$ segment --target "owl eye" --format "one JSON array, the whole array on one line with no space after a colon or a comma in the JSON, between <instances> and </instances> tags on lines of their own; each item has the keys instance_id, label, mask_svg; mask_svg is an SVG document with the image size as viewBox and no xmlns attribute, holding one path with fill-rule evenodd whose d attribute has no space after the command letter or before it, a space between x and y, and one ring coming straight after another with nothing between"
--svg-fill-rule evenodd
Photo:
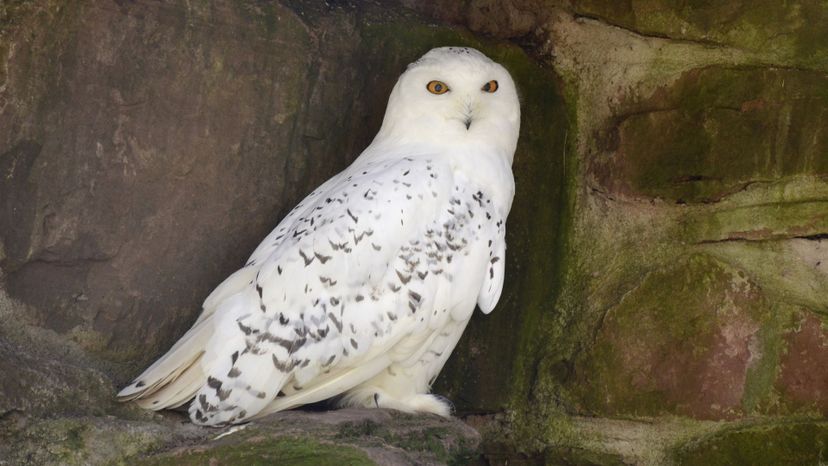
<instances>
[{"instance_id":1,"label":"owl eye","mask_svg":"<svg viewBox=\"0 0 828 466\"><path fill-rule=\"evenodd\" d=\"M480 89L485 92L492 93L496 92L498 88L498 83L496 80L492 80L483 85L484 86Z\"/></svg>"},{"instance_id":2,"label":"owl eye","mask_svg":"<svg viewBox=\"0 0 828 466\"><path fill-rule=\"evenodd\" d=\"M443 82L434 80L435 81L430 81L427 85L427 90L433 94L439 95L447 92L451 89Z\"/></svg>"}]
</instances>

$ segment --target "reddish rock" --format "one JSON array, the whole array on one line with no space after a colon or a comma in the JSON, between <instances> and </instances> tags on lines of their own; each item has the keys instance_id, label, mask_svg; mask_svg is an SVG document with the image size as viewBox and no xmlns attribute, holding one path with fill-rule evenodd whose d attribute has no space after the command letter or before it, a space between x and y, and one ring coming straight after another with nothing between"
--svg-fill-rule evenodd
<instances>
[{"instance_id":1,"label":"reddish rock","mask_svg":"<svg viewBox=\"0 0 828 466\"><path fill-rule=\"evenodd\" d=\"M608 311L594 343L576 365L576 385L572 390L580 395L583 410L608 415L657 415L667 413L682 414L704 419L725 419L741 415L748 372L760 357L758 345L759 315L766 310L766 302L756 286L743 279L730 267L704 256L694 256L669 269L650 274L617 305Z\"/></svg>"},{"instance_id":2,"label":"reddish rock","mask_svg":"<svg viewBox=\"0 0 828 466\"><path fill-rule=\"evenodd\" d=\"M828 415L828 331L818 316L811 314L805 316L799 324L798 328L787 334L785 338L787 350L783 355L780 362L781 369L777 381L777 387L787 401L795 407L810 408L815 407L824 415Z\"/></svg>"}]
</instances>

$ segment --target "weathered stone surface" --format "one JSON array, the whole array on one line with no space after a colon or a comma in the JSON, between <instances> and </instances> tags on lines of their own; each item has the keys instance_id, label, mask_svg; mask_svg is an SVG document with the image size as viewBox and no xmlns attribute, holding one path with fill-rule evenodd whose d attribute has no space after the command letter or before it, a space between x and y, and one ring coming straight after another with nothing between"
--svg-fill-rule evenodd
<instances>
[{"instance_id":1,"label":"weathered stone surface","mask_svg":"<svg viewBox=\"0 0 828 466\"><path fill-rule=\"evenodd\" d=\"M614 114L601 148L611 155L592 162L599 181L611 191L661 198L681 203L711 202L743 189L747 184L804 174L828 176L828 121L828 76L824 72L755 68L706 67L685 72L674 82L657 90L649 97L625 105Z\"/></svg>"},{"instance_id":2,"label":"weathered stone surface","mask_svg":"<svg viewBox=\"0 0 828 466\"><path fill-rule=\"evenodd\" d=\"M193 425L182 423L180 419L160 416L142 420L118 418L113 416L69 416L57 418L36 419L20 417L6 417L0 433L0 465L99 465L124 464L124 458L139 456L149 451L155 451L165 446L206 441L211 433Z\"/></svg>"},{"instance_id":3,"label":"weathered stone surface","mask_svg":"<svg viewBox=\"0 0 828 466\"><path fill-rule=\"evenodd\" d=\"M2 190L10 192L0 225L7 255L3 265L10 295L31 304L38 324L72 336L88 349L143 364L171 341L189 323L206 293L236 266L286 207L348 160L348 133L325 140L332 128L348 123L345 115L329 112L309 113L307 101L318 99L318 106L336 105L341 95L329 91L327 101L317 93L339 85L318 67L320 49L311 47L311 33L292 11L276 5L270 14L229 3L217 9L189 9L185 4L79 2L68 5L42 5L16 25L5 67L9 72L2 94L7 102L0 116L3 166L7 167ZM323 121L310 121L311 113Z\"/></svg>"},{"instance_id":4,"label":"weathered stone surface","mask_svg":"<svg viewBox=\"0 0 828 466\"><path fill-rule=\"evenodd\" d=\"M642 34L698 42L713 45L726 45L745 49L773 60L790 59L802 66L810 66L825 70L828 62L828 11L821 0L801 0L786 2L779 2L771 0L740 0L724 2L707 1L691 2L676 0L633 0L613 1L591 0L572 0L572 7L578 14L602 19L610 23L634 30Z\"/></svg>"},{"instance_id":5,"label":"weathered stone surface","mask_svg":"<svg viewBox=\"0 0 828 466\"><path fill-rule=\"evenodd\" d=\"M190 465L213 464L224 465L247 464L335 465L342 464L371 464L382 465L417 464L427 465L468 463L476 457L479 435L475 430L456 420L448 420L435 416L413 416L386 410L361 410L348 409L332 412L309 412L293 411L272 415L239 429L210 430L212 441L180 447L147 457L139 461L127 458L129 464L153 465L180 464Z\"/></svg>"},{"instance_id":6,"label":"weathered stone surface","mask_svg":"<svg viewBox=\"0 0 828 466\"><path fill-rule=\"evenodd\" d=\"M828 444L828 423L816 421L799 421L761 423L756 425L734 426L690 441L676 448L671 458L676 464L687 465L711 466L740 464L765 465L790 465L821 464L828 459L826 451Z\"/></svg>"},{"instance_id":7,"label":"weathered stone surface","mask_svg":"<svg viewBox=\"0 0 828 466\"><path fill-rule=\"evenodd\" d=\"M85 464L196 465L279 464L300 465L368 464L385 465L414 464L430 465L451 463L466 464L475 459L480 438L476 431L458 420L448 420L434 416L414 416L383 410L347 410L329 412L292 411L267 417L240 428L202 428L183 421L181 414L156 415L152 420L126 420L113 417L81 417L50 420L21 420L17 425L0 433L0 464L77 465Z\"/></svg>"},{"instance_id":8,"label":"weathered stone surface","mask_svg":"<svg viewBox=\"0 0 828 466\"><path fill-rule=\"evenodd\" d=\"M777 381L777 386L784 398L794 409L805 410L816 410L824 414L828 413L828 330L822 321L815 316L806 314L795 322L795 327L785 335L786 346L780 361L780 370Z\"/></svg>"},{"instance_id":9,"label":"weathered stone surface","mask_svg":"<svg viewBox=\"0 0 828 466\"><path fill-rule=\"evenodd\" d=\"M108 412L131 412L117 404L111 397L114 389L105 366L92 359L81 349L54 332L31 325L28 321L27 310L11 300L0 289L0 375L0 421L18 416L49 416L58 413L69 415L101 415Z\"/></svg>"},{"instance_id":10,"label":"weathered stone surface","mask_svg":"<svg viewBox=\"0 0 828 466\"><path fill-rule=\"evenodd\" d=\"M593 345L575 365L574 392L580 394L584 409L601 414L657 415L669 412L710 419L731 418L741 413L748 371L763 356L758 334L761 318L769 309L758 288L741 273L705 256L693 256L666 270L652 272L633 290L627 293L618 304L610 308L602 320Z\"/></svg>"}]
</instances>

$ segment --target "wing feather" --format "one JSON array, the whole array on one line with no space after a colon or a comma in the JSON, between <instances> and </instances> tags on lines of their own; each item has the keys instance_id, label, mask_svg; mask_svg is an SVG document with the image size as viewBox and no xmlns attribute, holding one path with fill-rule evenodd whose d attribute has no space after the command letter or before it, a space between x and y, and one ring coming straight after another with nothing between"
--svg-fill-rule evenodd
<instances>
[{"instance_id":1,"label":"wing feather","mask_svg":"<svg viewBox=\"0 0 828 466\"><path fill-rule=\"evenodd\" d=\"M141 391L129 386L121 395L170 406L194 395L189 413L195 422L212 425L246 421L253 417L338 395L363 383L393 363L412 367L433 347L447 348L428 375L435 376L465 326L476 302L488 313L498 300L503 279L504 225L488 222L496 213L492 202L447 162L417 155L393 160L375 160L352 166L306 197L255 250L244 268L230 276L205 301L202 315L185 337L145 373L152 375L153 391ZM446 335L444 328L456 329Z\"/></svg>"},{"instance_id":2,"label":"wing feather","mask_svg":"<svg viewBox=\"0 0 828 466\"><path fill-rule=\"evenodd\" d=\"M418 306L428 288L420 287L412 294L408 286L414 274L399 257L409 246L409 239L419 237L427 219L437 219L454 185L450 169L423 159L406 158L393 161L380 161L344 171L300 204L254 253L240 277L228 279L229 287L236 286L252 276L251 281L216 305L217 329L200 364L210 378L197 394L190 413L197 422L213 424L244 420L266 407L298 403L277 398L284 386L300 385L292 400L326 398L355 386L390 362L385 353L416 325L411 296L417 296ZM441 172L440 178L429 176L431 172Z\"/></svg>"}]
</instances>

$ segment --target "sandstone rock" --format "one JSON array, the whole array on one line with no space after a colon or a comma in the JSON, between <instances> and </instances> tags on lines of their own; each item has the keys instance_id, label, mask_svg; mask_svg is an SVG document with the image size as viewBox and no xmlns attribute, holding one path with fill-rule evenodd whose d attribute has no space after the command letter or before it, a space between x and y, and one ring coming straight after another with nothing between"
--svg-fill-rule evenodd
<instances>
[{"instance_id":1,"label":"sandstone rock","mask_svg":"<svg viewBox=\"0 0 828 466\"><path fill-rule=\"evenodd\" d=\"M602 148L612 155L594 162L593 170L603 185L615 192L621 191L683 203L713 202L742 189L749 184L799 175L828 176L828 126L819 115L828 113L828 95L823 92L828 80L824 73L766 68L736 69L721 67L707 67L686 72L674 82L655 91L651 96L626 104L615 112Z\"/></svg>"},{"instance_id":2,"label":"sandstone rock","mask_svg":"<svg viewBox=\"0 0 828 466\"><path fill-rule=\"evenodd\" d=\"M818 0L800 0L782 3L771 0L752 1L704 2L689 3L669 0L627 0L616 2L607 2L599 0L573 0L573 9L582 15L600 18L610 23L634 30L640 34L719 45L725 45L746 49L774 60L790 59L802 66L812 66L825 70L828 56L828 37L824 32L828 26L828 14L823 3Z\"/></svg>"},{"instance_id":3,"label":"sandstone rock","mask_svg":"<svg viewBox=\"0 0 828 466\"><path fill-rule=\"evenodd\" d=\"M825 452L825 447L828 443L828 426L825 422L803 421L794 421L760 422L753 425L739 426L699 437L677 447L671 458L676 464L714 466L740 464L818 464L825 461L828 457Z\"/></svg>"},{"instance_id":4,"label":"sandstone rock","mask_svg":"<svg viewBox=\"0 0 828 466\"><path fill-rule=\"evenodd\" d=\"M731 418L740 415L749 371L763 356L758 334L762 316L770 310L758 287L746 280L740 272L703 256L694 256L664 271L656 271L643 278L639 286L625 295L621 302L607 310L596 336L595 343L575 365L575 392L582 395L584 409L602 414L658 415L670 412L706 419Z\"/></svg>"},{"instance_id":5,"label":"sandstone rock","mask_svg":"<svg viewBox=\"0 0 828 466\"><path fill-rule=\"evenodd\" d=\"M821 320L813 315L805 314L785 336L786 346L780 361L780 370L776 384L783 396L794 409L807 411L815 409L825 415L828 411L828 330Z\"/></svg>"},{"instance_id":6,"label":"sandstone rock","mask_svg":"<svg viewBox=\"0 0 828 466\"><path fill-rule=\"evenodd\" d=\"M213 431L210 440L194 446L188 445L150 456L139 461L129 460L131 464L150 465L180 464L191 465L211 464L232 465L254 461L267 463L328 465L349 464L370 464L383 465L416 464L429 465L471 462L475 457L475 451L479 442L479 434L458 420L448 420L435 416L415 416L384 410L361 410L347 409L330 412L309 412L293 411L272 415L239 429L233 428L217 434Z\"/></svg>"}]
</instances>

